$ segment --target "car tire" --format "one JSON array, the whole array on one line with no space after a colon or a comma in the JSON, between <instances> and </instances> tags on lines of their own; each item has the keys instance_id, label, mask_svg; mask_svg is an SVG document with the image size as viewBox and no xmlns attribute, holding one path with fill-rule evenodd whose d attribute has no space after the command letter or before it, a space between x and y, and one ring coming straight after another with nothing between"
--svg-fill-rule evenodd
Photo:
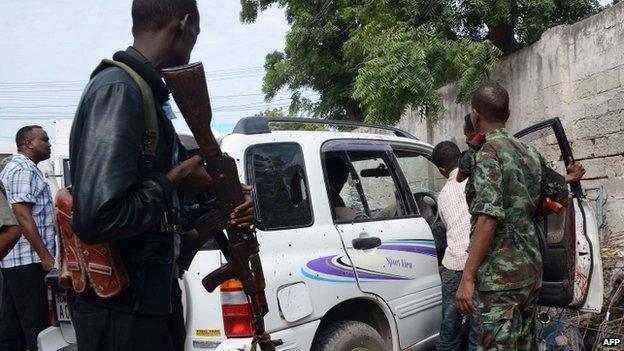
<instances>
[{"instance_id":1,"label":"car tire","mask_svg":"<svg viewBox=\"0 0 624 351\"><path fill-rule=\"evenodd\" d=\"M311 350L314 351L383 351L387 349L383 339L377 331L369 325L358 321L339 321L331 324L323 328L315 338Z\"/></svg>"}]
</instances>

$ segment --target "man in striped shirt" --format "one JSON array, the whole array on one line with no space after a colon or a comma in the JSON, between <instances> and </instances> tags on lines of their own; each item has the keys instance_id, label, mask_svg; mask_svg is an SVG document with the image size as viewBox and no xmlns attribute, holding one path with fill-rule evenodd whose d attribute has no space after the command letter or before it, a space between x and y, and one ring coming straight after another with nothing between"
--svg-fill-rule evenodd
<instances>
[{"instance_id":1,"label":"man in striped shirt","mask_svg":"<svg viewBox=\"0 0 624 351\"><path fill-rule=\"evenodd\" d=\"M29 350L37 350L37 334L48 326L46 287L44 283L45 274L53 268L56 251L54 225L54 213L51 190L42 173L37 167L38 163L50 157L51 147L47 133L39 126L26 126L17 131L16 140L18 152L0 173L0 179L6 188L7 198L13 209L23 235L14 247L0 263L4 283L2 303L0 307L0 350L24 350L27 346Z\"/></svg>"},{"instance_id":2,"label":"man in striped shirt","mask_svg":"<svg viewBox=\"0 0 624 351\"><path fill-rule=\"evenodd\" d=\"M440 216L446 226L447 245L442 262L441 278L442 282L443 317L437 349L451 351L460 350L460 338L463 315L457 310L455 303L455 296L461 280L463 270L468 256L467 249L469 244L471 228L470 215L464 193L466 181L457 182L458 164L461 153L455 142L444 141L435 146L432 156L433 162L444 177L448 178L438 197L438 207ZM476 330L477 324L475 318L469 318L470 328L468 350L476 350Z\"/></svg>"}]
</instances>

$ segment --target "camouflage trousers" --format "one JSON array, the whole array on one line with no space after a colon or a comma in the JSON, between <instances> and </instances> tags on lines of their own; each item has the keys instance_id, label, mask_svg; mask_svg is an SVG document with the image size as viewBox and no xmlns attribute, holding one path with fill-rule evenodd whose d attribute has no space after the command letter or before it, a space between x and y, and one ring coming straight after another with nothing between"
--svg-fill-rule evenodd
<instances>
[{"instance_id":1,"label":"camouflage trousers","mask_svg":"<svg viewBox=\"0 0 624 351\"><path fill-rule=\"evenodd\" d=\"M535 319L537 308L537 301L541 284L538 283L517 289L502 291L479 291L479 303L476 313L479 319L478 338L477 337L478 350L486 350L523 351L534 350L533 346Z\"/></svg>"}]
</instances>

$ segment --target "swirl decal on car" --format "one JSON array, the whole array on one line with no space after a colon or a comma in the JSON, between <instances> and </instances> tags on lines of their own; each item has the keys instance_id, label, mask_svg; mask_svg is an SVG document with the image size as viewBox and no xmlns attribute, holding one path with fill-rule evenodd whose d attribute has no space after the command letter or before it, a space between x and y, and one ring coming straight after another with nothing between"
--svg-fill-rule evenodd
<instances>
[{"instance_id":1,"label":"swirl decal on car","mask_svg":"<svg viewBox=\"0 0 624 351\"><path fill-rule=\"evenodd\" d=\"M350 258L345 254L325 256L310 260L301 270L302 275L311 279L328 282L343 283L351 283L356 281L365 282L392 281L411 280L415 278L416 266L413 261L414 255L436 257L436 252L433 240L391 240L372 250L376 250L374 256L352 248L347 248L347 252L351 255L361 255L355 260L356 265L352 267Z\"/></svg>"}]
</instances>

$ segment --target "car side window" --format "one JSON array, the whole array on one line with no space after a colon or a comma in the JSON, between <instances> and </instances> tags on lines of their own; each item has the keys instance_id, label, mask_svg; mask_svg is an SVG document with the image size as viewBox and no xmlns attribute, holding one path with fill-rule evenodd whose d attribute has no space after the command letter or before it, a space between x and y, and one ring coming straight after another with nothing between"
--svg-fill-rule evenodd
<instances>
[{"instance_id":1,"label":"car side window","mask_svg":"<svg viewBox=\"0 0 624 351\"><path fill-rule=\"evenodd\" d=\"M424 153L413 150L394 148L394 153L398 163L407 181L412 194L427 192L433 195L437 195L445 184L446 180L440 173L437 168Z\"/></svg>"},{"instance_id":2,"label":"car side window","mask_svg":"<svg viewBox=\"0 0 624 351\"><path fill-rule=\"evenodd\" d=\"M327 188L334 219L338 222L377 219L390 219L404 216L406 212L405 207L396 182L394 173L389 165L387 153L383 151L333 151L324 153Z\"/></svg>"},{"instance_id":3,"label":"car side window","mask_svg":"<svg viewBox=\"0 0 624 351\"><path fill-rule=\"evenodd\" d=\"M294 143L272 143L252 146L246 151L246 158L248 177L255 188L256 216L256 226L262 230L272 230L308 226L312 224L313 220L304 160L301 145Z\"/></svg>"},{"instance_id":4,"label":"car side window","mask_svg":"<svg viewBox=\"0 0 624 351\"><path fill-rule=\"evenodd\" d=\"M440 191L446 182L446 178L442 176L435 165L426 157L424 152L411 149L403 149L395 147L393 151L403 174L407 182L415 203L418 209L419 214L432 226L438 219L437 197Z\"/></svg>"}]
</instances>

